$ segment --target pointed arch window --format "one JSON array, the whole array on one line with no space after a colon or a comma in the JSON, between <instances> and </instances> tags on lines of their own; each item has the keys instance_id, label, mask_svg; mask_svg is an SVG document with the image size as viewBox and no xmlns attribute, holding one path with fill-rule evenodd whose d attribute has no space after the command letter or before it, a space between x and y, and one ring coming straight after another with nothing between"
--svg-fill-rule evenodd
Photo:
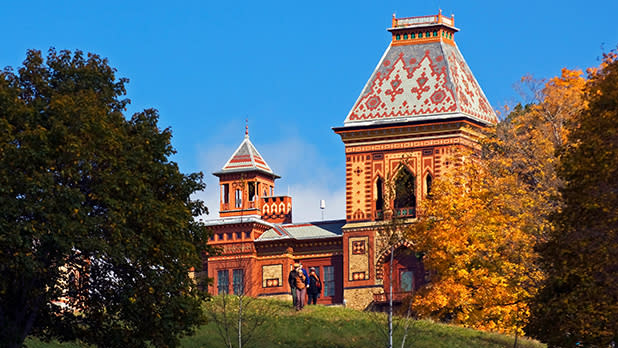
<instances>
[{"instance_id":1,"label":"pointed arch window","mask_svg":"<svg viewBox=\"0 0 618 348\"><path fill-rule=\"evenodd\" d=\"M376 185L375 189L376 195L376 208L375 206L376 211L380 211L384 209L383 188L383 181L381 177L378 177L376 181Z\"/></svg>"},{"instance_id":2,"label":"pointed arch window","mask_svg":"<svg viewBox=\"0 0 618 348\"><path fill-rule=\"evenodd\" d=\"M397 175L395 182L395 194L394 207L395 209L410 208L416 208L416 196L415 177L404 165L401 169Z\"/></svg>"},{"instance_id":3,"label":"pointed arch window","mask_svg":"<svg viewBox=\"0 0 618 348\"><path fill-rule=\"evenodd\" d=\"M425 192L426 196L430 196L432 187L433 179L432 175L428 173L425 179Z\"/></svg>"},{"instance_id":4,"label":"pointed arch window","mask_svg":"<svg viewBox=\"0 0 618 348\"><path fill-rule=\"evenodd\" d=\"M248 182L248 201L252 202L255 200L256 188L256 183L254 182Z\"/></svg>"}]
</instances>

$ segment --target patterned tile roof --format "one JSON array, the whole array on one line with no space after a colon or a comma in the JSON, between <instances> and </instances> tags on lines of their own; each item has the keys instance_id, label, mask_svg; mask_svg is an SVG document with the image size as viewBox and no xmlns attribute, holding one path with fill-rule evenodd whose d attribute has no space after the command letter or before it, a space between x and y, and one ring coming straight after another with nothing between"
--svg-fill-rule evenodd
<instances>
[{"instance_id":1,"label":"patterned tile roof","mask_svg":"<svg viewBox=\"0 0 618 348\"><path fill-rule=\"evenodd\" d=\"M236 150L228 160L220 171L213 173L215 175L238 172L255 171L259 171L273 176L279 179L279 176L274 173L252 143L249 138L248 134L246 134L244 139Z\"/></svg>"},{"instance_id":2,"label":"patterned tile roof","mask_svg":"<svg viewBox=\"0 0 618 348\"><path fill-rule=\"evenodd\" d=\"M294 239L298 240L307 239L316 239L340 237L342 236L342 228L345 223L345 220L332 220L334 221L329 221L305 223L295 224L275 225L270 229L264 232L260 237L256 239L256 242L286 239Z\"/></svg>"},{"instance_id":3,"label":"patterned tile roof","mask_svg":"<svg viewBox=\"0 0 618 348\"><path fill-rule=\"evenodd\" d=\"M497 117L479 85L454 42L435 41L420 44L398 45L390 44L345 120L344 127L359 126L392 122L402 122L429 119L446 119L458 117L468 117L485 124L497 124Z\"/></svg>"}]
</instances>

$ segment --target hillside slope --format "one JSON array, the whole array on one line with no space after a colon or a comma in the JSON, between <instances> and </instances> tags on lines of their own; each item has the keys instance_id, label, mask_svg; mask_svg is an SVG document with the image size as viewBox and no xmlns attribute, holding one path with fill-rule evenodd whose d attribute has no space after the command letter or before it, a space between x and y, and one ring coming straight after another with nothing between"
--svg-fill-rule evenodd
<instances>
[{"instance_id":1,"label":"hillside slope","mask_svg":"<svg viewBox=\"0 0 618 348\"><path fill-rule=\"evenodd\" d=\"M311 348L320 347L347 348L386 347L386 315L379 313L370 313L339 307L309 306L297 313L289 302L266 300L259 301L267 301L275 314L271 314L267 325L262 326L248 346L264 348L277 347ZM515 337L484 332L423 320L411 320L405 347L447 348L467 347L484 348L513 347ZM199 328L194 336L182 338L182 348L200 348L204 347L219 348L225 347L214 323L210 322ZM29 340L28 348L65 348L80 347L80 345L74 344L42 343L36 340ZM534 348L541 348L546 346L536 341L519 338L517 347ZM395 334L393 347L401 347L402 327L400 325Z\"/></svg>"}]
</instances>

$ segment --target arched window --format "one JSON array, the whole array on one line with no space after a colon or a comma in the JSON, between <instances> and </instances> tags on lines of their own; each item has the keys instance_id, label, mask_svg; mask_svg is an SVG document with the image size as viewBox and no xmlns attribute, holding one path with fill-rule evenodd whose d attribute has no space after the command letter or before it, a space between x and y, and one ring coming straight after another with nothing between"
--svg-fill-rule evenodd
<instances>
[{"instance_id":1,"label":"arched window","mask_svg":"<svg viewBox=\"0 0 618 348\"><path fill-rule=\"evenodd\" d=\"M376 194L376 211L383 210L384 206L383 193L383 181L381 177L378 177L376 181L376 186L375 190Z\"/></svg>"},{"instance_id":2,"label":"arched window","mask_svg":"<svg viewBox=\"0 0 618 348\"><path fill-rule=\"evenodd\" d=\"M405 166L399 172L396 178L395 183L395 194L394 207L395 209L404 208L416 208L415 182L415 178Z\"/></svg>"},{"instance_id":3,"label":"arched window","mask_svg":"<svg viewBox=\"0 0 618 348\"><path fill-rule=\"evenodd\" d=\"M255 200L256 190L256 183L254 182L248 182L248 199L251 203L252 202Z\"/></svg>"},{"instance_id":4,"label":"arched window","mask_svg":"<svg viewBox=\"0 0 618 348\"><path fill-rule=\"evenodd\" d=\"M433 179L431 175L431 174L428 173L425 180L425 191L426 196L430 196L431 195L432 183Z\"/></svg>"},{"instance_id":5,"label":"arched window","mask_svg":"<svg viewBox=\"0 0 618 348\"><path fill-rule=\"evenodd\" d=\"M236 189L235 192L235 208L241 208L242 206L242 192L240 189Z\"/></svg>"}]
</instances>

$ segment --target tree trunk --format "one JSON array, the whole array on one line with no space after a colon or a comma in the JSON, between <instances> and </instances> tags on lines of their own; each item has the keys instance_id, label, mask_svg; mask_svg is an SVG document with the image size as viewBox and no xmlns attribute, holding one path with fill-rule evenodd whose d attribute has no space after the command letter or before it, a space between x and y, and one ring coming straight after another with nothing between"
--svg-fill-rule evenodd
<instances>
[{"instance_id":1,"label":"tree trunk","mask_svg":"<svg viewBox=\"0 0 618 348\"><path fill-rule=\"evenodd\" d=\"M391 246L390 265L389 290L389 301L388 324L388 340L389 338L388 348L393 348L393 273L394 265L393 267L394 257L394 245Z\"/></svg>"},{"instance_id":2,"label":"tree trunk","mask_svg":"<svg viewBox=\"0 0 618 348\"><path fill-rule=\"evenodd\" d=\"M241 348L242 348L242 314L243 316L242 307L243 297L239 295L239 305L238 324L238 347Z\"/></svg>"}]
</instances>

